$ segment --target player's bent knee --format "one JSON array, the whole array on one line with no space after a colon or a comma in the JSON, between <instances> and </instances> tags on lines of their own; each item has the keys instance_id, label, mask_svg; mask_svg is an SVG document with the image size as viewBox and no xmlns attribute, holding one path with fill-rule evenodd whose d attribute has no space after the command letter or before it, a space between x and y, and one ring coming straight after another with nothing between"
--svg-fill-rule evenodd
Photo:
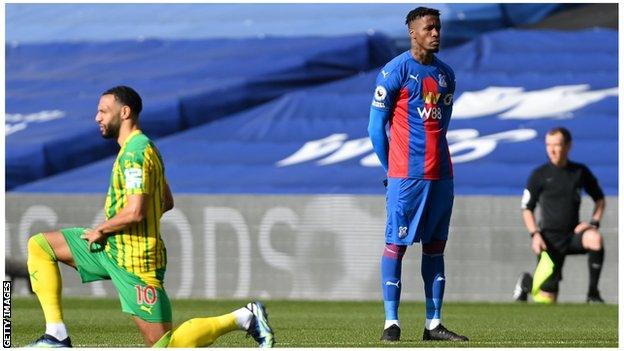
<instances>
[{"instance_id":1,"label":"player's bent knee","mask_svg":"<svg viewBox=\"0 0 624 351\"><path fill-rule=\"evenodd\" d=\"M53 232L47 232L43 233L43 235L55 254L58 261L62 262L71 266L75 267L75 263L71 252L63 233L59 231Z\"/></svg>"},{"instance_id":2,"label":"player's bent knee","mask_svg":"<svg viewBox=\"0 0 624 351\"><path fill-rule=\"evenodd\" d=\"M40 257L44 257L49 256L49 258L55 261L57 260L56 256L51 246L46 238L42 232L37 234L33 235L28 239L27 246L28 256L30 257L34 255L40 255Z\"/></svg>"},{"instance_id":3,"label":"player's bent knee","mask_svg":"<svg viewBox=\"0 0 624 351\"><path fill-rule=\"evenodd\" d=\"M587 249L597 251L601 250L603 246L602 243L602 237L598 231L594 229L585 232L583 236L583 245L585 249Z\"/></svg>"}]
</instances>

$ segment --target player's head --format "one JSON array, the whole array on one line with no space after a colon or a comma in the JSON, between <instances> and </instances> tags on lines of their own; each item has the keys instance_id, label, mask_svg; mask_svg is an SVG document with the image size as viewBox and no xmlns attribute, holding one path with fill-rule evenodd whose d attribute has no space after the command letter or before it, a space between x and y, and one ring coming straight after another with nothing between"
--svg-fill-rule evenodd
<instances>
[{"instance_id":1,"label":"player's head","mask_svg":"<svg viewBox=\"0 0 624 351\"><path fill-rule=\"evenodd\" d=\"M566 128L560 127L555 127L548 131L545 138L546 149L549 160L556 166L562 166L566 164L568 158L568 154L571 148L572 138L570 132Z\"/></svg>"},{"instance_id":2,"label":"player's head","mask_svg":"<svg viewBox=\"0 0 624 351\"><path fill-rule=\"evenodd\" d=\"M431 53L439 52L440 40L441 38L440 33L441 27L440 16L440 12L435 9L423 7L419 7L407 13L406 22L405 22L408 28L408 32L413 46L415 45Z\"/></svg>"},{"instance_id":3,"label":"player's head","mask_svg":"<svg viewBox=\"0 0 624 351\"><path fill-rule=\"evenodd\" d=\"M127 86L117 86L107 90L101 95L95 120L99 125L103 137L108 139L111 138L117 138L122 124L125 121L136 123L142 108L142 100L138 93L133 89Z\"/></svg>"}]
</instances>

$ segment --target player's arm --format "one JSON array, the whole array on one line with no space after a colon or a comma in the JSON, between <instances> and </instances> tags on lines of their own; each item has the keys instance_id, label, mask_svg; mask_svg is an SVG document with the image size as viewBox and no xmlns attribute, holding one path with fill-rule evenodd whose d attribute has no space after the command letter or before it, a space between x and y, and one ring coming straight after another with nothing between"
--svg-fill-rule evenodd
<instances>
[{"instance_id":1,"label":"player's arm","mask_svg":"<svg viewBox=\"0 0 624 351\"><path fill-rule=\"evenodd\" d=\"M575 231L576 233L580 233L592 227L596 228L600 228L600 221L603 215L606 204L603 192L596 178L588 168L584 166L582 175L583 187L590 196L594 202L594 207L591 218L589 222L582 221L576 226Z\"/></svg>"},{"instance_id":2,"label":"player's arm","mask_svg":"<svg viewBox=\"0 0 624 351\"><path fill-rule=\"evenodd\" d=\"M594 209L592 215L592 222L597 222L599 223L604 213L605 208L606 206L606 202L604 198L602 198L595 201Z\"/></svg>"},{"instance_id":3,"label":"player's arm","mask_svg":"<svg viewBox=\"0 0 624 351\"><path fill-rule=\"evenodd\" d=\"M584 190L588 193L595 203L590 224L595 227L598 228L606 207L606 203L603 191L599 184L597 179L590 170L586 167L584 167L584 174L583 178L584 182Z\"/></svg>"},{"instance_id":4,"label":"player's arm","mask_svg":"<svg viewBox=\"0 0 624 351\"><path fill-rule=\"evenodd\" d=\"M149 200L149 194L142 193L144 194L138 194L128 195L126 204L116 215L105 221L92 231L86 231L81 238L88 240L89 247L94 242L103 243L108 236L127 227L140 222L146 217L147 208L147 204Z\"/></svg>"},{"instance_id":5,"label":"player's arm","mask_svg":"<svg viewBox=\"0 0 624 351\"><path fill-rule=\"evenodd\" d=\"M385 127L390 117L390 112L388 111L381 110L371 107L369 119L368 132L374 150L381 163L386 173L388 170L388 160L389 144L386 132Z\"/></svg>"},{"instance_id":6,"label":"player's arm","mask_svg":"<svg viewBox=\"0 0 624 351\"><path fill-rule=\"evenodd\" d=\"M534 253L538 256L542 251L546 250L546 245L536 221L534 213L541 190L539 173L535 170L530 177L527 186L524 190L522 198L522 216L525 226L530 234L532 239L531 247Z\"/></svg>"},{"instance_id":7,"label":"player's arm","mask_svg":"<svg viewBox=\"0 0 624 351\"><path fill-rule=\"evenodd\" d=\"M544 240L537 224L535 218L533 211L528 209L523 209L522 214L525 225L531 236L531 247L533 252L538 255L547 248Z\"/></svg>"},{"instance_id":8,"label":"player's arm","mask_svg":"<svg viewBox=\"0 0 624 351\"><path fill-rule=\"evenodd\" d=\"M377 77L375 90L373 96L369 116L368 133L375 152L383 168L387 173L388 167L389 141L386 132L386 125L390 119L397 94L400 89L402 84L401 80L400 69L391 69L384 67Z\"/></svg>"},{"instance_id":9,"label":"player's arm","mask_svg":"<svg viewBox=\"0 0 624 351\"><path fill-rule=\"evenodd\" d=\"M163 201L162 200L163 206L163 213L168 211L172 209L174 206L174 201L170 187L169 187L167 182L165 180L164 184Z\"/></svg>"},{"instance_id":10,"label":"player's arm","mask_svg":"<svg viewBox=\"0 0 624 351\"><path fill-rule=\"evenodd\" d=\"M522 209L522 217L526 228L529 233L533 236L533 234L540 234L539 231L540 230L536 222L533 210L526 209Z\"/></svg>"}]
</instances>

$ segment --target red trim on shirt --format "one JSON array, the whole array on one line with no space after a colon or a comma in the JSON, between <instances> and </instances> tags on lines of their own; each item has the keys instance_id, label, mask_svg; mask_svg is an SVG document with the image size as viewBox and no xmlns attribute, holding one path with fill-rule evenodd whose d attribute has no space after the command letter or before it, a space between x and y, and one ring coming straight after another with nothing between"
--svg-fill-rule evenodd
<instances>
[{"instance_id":1,"label":"red trim on shirt","mask_svg":"<svg viewBox=\"0 0 624 351\"><path fill-rule=\"evenodd\" d=\"M390 122L390 134L389 157L389 166L388 177L404 178L408 176L410 129L408 118L408 98L409 96L408 89L404 87L400 91L394 110L393 116Z\"/></svg>"}]
</instances>

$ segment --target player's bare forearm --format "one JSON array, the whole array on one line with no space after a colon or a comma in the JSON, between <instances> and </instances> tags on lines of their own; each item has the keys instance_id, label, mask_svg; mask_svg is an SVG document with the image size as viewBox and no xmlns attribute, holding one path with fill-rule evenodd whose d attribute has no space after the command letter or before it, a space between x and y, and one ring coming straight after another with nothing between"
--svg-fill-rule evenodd
<instances>
[{"instance_id":1,"label":"player's bare forearm","mask_svg":"<svg viewBox=\"0 0 624 351\"><path fill-rule=\"evenodd\" d=\"M126 211L122 210L118 214L99 225L95 230L101 231L105 234L113 233L121 230L129 226L140 222L143 220L143 216L138 215L130 211Z\"/></svg>"},{"instance_id":2,"label":"player's bare forearm","mask_svg":"<svg viewBox=\"0 0 624 351\"><path fill-rule=\"evenodd\" d=\"M535 220L535 217L532 211L525 208L522 212L523 220L527 229L530 233L532 233L539 230Z\"/></svg>"},{"instance_id":3,"label":"player's bare forearm","mask_svg":"<svg viewBox=\"0 0 624 351\"><path fill-rule=\"evenodd\" d=\"M131 225L141 222L145 217L146 211L147 195L143 194L137 195L130 195L125 206L115 215L98 226L95 230L100 231L107 235L121 230Z\"/></svg>"},{"instance_id":4,"label":"player's bare forearm","mask_svg":"<svg viewBox=\"0 0 624 351\"><path fill-rule=\"evenodd\" d=\"M600 221L604 213L604 210L606 206L606 202L604 198L600 199L595 202L594 210L592 215L592 219L596 221Z\"/></svg>"}]
</instances>

